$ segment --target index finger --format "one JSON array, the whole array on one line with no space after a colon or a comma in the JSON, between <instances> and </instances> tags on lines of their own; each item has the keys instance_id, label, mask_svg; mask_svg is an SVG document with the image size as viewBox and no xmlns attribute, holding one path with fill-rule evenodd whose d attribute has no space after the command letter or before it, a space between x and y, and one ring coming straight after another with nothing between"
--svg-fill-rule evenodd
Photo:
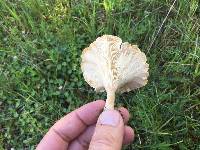
<instances>
[{"instance_id":1,"label":"index finger","mask_svg":"<svg viewBox=\"0 0 200 150\"><path fill-rule=\"evenodd\" d=\"M66 146L67 148L69 142L78 136L84 131L86 127L95 123L96 123L97 120L104 107L105 103L103 100L98 100L87 104L72 112L62 118L53 125L44 137L37 147L37 149L66 149Z\"/></svg>"}]
</instances>

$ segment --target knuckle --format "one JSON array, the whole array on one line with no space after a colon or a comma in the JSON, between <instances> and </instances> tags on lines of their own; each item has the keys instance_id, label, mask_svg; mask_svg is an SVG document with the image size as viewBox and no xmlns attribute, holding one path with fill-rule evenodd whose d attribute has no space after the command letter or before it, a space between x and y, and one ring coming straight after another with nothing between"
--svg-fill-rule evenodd
<instances>
[{"instance_id":1,"label":"knuckle","mask_svg":"<svg viewBox=\"0 0 200 150\"><path fill-rule=\"evenodd\" d=\"M99 148L99 150L103 148L106 150L108 149L111 150L114 148L115 142L116 141L114 136L112 135L107 135L109 136L100 137L102 138L98 137L93 137L95 138L91 141L90 145L92 150L93 149L98 150Z\"/></svg>"},{"instance_id":2,"label":"knuckle","mask_svg":"<svg viewBox=\"0 0 200 150\"><path fill-rule=\"evenodd\" d=\"M77 141L83 148L88 149L89 142L85 139L83 138L78 138Z\"/></svg>"}]
</instances>

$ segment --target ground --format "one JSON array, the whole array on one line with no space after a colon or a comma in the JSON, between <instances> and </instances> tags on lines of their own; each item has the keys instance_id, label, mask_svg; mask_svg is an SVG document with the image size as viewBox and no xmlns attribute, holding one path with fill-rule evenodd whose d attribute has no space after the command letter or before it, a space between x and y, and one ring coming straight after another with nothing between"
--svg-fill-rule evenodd
<instances>
[{"instance_id":1,"label":"ground","mask_svg":"<svg viewBox=\"0 0 200 150\"><path fill-rule=\"evenodd\" d=\"M137 44L142 51L146 54L150 68L149 82L146 86L138 90L120 95L117 95L117 106L122 106L127 107L132 116L129 123L135 130L136 137L134 142L123 149L161 149L159 150L179 149L184 150L189 149L200 150L200 4L198 0L89 0L0 0L0 149L34 149L36 145L51 125L62 116L85 103L98 99L105 99L105 93L95 94L94 90L84 81L80 67L80 57L82 50L86 47L98 37L104 34L111 34L116 35L133 44Z\"/></svg>"}]
</instances>

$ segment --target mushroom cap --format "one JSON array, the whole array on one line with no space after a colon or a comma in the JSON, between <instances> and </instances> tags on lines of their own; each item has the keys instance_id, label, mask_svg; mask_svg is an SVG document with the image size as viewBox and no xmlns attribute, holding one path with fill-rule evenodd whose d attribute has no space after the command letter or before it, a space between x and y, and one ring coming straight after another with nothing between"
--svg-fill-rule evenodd
<instances>
[{"instance_id":1,"label":"mushroom cap","mask_svg":"<svg viewBox=\"0 0 200 150\"><path fill-rule=\"evenodd\" d=\"M149 66L146 62L147 60L145 54L141 52L137 45L132 45L127 42L123 43L119 37L110 35L104 35L99 37L92 43L88 47L83 50L81 58L82 58L81 67L83 74L84 78L89 85L94 88L98 92L106 90L106 91L111 90L115 92L128 92L146 85L148 74L149 76L148 70Z\"/></svg>"}]
</instances>

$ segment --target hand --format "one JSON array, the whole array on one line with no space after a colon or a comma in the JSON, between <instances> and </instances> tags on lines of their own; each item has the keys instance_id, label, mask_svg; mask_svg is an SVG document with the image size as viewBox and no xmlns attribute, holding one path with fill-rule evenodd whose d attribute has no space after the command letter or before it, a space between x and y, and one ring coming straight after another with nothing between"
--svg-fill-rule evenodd
<instances>
[{"instance_id":1,"label":"hand","mask_svg":"<svg viewBox=\"0 0 200 150\"><path fill-rule=\"evenodd\" d=\"M127 144L133 141L134 135L133 129L131 127L124 125L128 122L129 118L129 114L127 110L123 107L118 109L120 111L114 110L103 111L105 103L103 100L98 100L93 102L89 103L70 113L62 118L53 125L40 142L36 149L39 150L69 150L88 150L86 149L93 150L120 150L123 144Z\"/></svg>"}]
</instances>

